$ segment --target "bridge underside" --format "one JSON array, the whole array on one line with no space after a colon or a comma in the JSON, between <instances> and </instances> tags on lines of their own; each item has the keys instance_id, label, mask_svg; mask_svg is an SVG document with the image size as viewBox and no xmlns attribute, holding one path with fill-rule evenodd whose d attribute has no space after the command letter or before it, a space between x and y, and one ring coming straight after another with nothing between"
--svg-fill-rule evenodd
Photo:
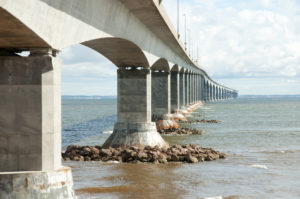
<instances>
[{"instance_id":1,"label":"bridge underside","mask_svg":"<svg viewBox=\"0 0 300 199\"><path fill-rule=\"evenodd\" d=\"M158 145L162 147L169 146L158 133L155 122L162 120L175 120L170 113L183 114L188 113L189 106L199 102L207 102L237 97L237 92L219 85L210 79L203 70L195 66L183 50L181 45L160 9L158 1L146 0L105 0L101 1L93 0L87 2L79 0L74 1L74 6L63 1L37 0L13 0L0 0L0 38L0 198L40 198L42 193L31 188L36 186L36 182L52 191L46 194L64 198L73 198L72 183L69 170L61 168L61 62L57 56L59 51L68 46L81 43L102 54L118 67L118 120L114 127L114 131L110 138L104 143L104 147L117 147L123 145ZM52 189L48 182L53 179L62 185L56 190ZM25 50L30 52L29 57L22 57L16 54ZM18 185L19 189L13 189ZM26 186L30 187L24 190Z\"/></svg>"},{"instance_id":2,"label":"bridge underside","mask_svg":"<svg viewBox=\"0 0 300 199\"><path fill-rule=\"evenodd\" d=\"M27 27L21 22L12 15L2 8L0 6L0 27L2 27L0 30L0 48L11 49L17 49L19 50L31 48L50 48L50 47L47 43L31 30Z\"/></svg>"}]
</instances>

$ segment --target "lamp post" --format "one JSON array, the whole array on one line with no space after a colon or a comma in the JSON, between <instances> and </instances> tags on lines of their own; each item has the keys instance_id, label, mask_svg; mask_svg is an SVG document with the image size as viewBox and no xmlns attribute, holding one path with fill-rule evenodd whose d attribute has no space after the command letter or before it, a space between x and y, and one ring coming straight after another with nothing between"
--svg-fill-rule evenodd
<instances>
[{"instance_id":1,"label":"lamp post","mask_svg":"<svg viewBox=\"0 0 300 199\"><path fill-rule=\"evenodd\" d=\"M180 38L179 29L179 0L177 0L177 30L178 38Z\"/></svg>"},{"instance_id":2,"label":"lamp post","mask_svg":"<svg viewBox=\"0 0 300 199\"><path fill-rule=\"evenodd\" d=\"M186 37L186 14L183 14L183 15L185 18L185 43L184 41L185 46L185 50L187 50L187 46Z\"/></svg>"},{"instance_id":3,"label":"lamp post","mask_svg":"<svg viewBox=\"0 0 300 199\"><path fill-rule=\"evenodd\" d=\"M197 62L196 60L197 64L199 62L198 49L198 45L197 48Z\"/></svg>"},{"instance_id":4,"label":"lamp post","mask_svg":"<svg viewBox=\"0 0 300 199\"><path fill-rule=\"evenodd\" d=\"M190 51L191 49L190 36L190 29L187 29L187 30L189 34L189 54L192 52Z\"/></svg>"}]
</instances>

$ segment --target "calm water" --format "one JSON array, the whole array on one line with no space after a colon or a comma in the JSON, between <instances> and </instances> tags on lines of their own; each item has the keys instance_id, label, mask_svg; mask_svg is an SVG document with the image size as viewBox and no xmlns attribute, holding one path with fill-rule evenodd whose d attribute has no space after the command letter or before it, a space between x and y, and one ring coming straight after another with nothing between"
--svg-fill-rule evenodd
<instances>
[{"instance_id":1,"label":"calm water","mask_svg":"<svg viewBox=\"0 0 300 199\"><path fill-rule=\"evenodd\" d=\"M300 199L300 97L242 97L238 99L206 104L192 114L200 118L221 120L221 124L196 124L190 126L206 131L203 136L194 136L164 137L171 144L184 144L195 143L207 147L212 147L228 154L228 159L195 164L170 163L165 165L143 164L128 164L89 162L64 162L64 164L72 167L75 188L80 199L95 198L196 198L219 196L234 198L277 198ZM63 100L63 146L70 144L93 145L101 145L108 136L116 119L116 100Z\"/></svg>"}]
</instances>

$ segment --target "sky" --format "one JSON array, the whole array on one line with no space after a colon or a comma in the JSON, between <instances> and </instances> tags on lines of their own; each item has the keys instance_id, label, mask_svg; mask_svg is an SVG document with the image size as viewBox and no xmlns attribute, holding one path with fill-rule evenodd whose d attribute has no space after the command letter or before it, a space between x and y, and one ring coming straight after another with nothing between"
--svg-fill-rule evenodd
<instances>
[{"instance_id":1,"label":"sky","mask_svg":"<svg viewBox=\"0 0 300 199\"><path fill-rule=\"evenodd\" d=\"M300 0L295 0L180 0L179 25L179 33L184 44L185 32L184 28L185 22L184 14L186 14L186 26L190 31L190 39L187 33L187 46L193 56L214 80L225 86L238 90L241 95L274 95L300 94ZM116 95L117 85L116 73L117 69L112 63L101 55L86 47L77 44L59 53L63 61L62 78L62 95ZM175 28L177 28L177 0L163 0L163 4Z\"/></svg>"}]
</instances>

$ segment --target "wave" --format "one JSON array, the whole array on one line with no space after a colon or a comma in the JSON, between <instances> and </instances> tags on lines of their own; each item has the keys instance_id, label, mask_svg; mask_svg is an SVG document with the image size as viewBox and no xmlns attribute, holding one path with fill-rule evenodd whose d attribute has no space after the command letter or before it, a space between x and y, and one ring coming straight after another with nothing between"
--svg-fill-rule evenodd
<instances>
[{"instance_id":1,"label":"wave","mask_svg":"<svg viewBox=\"0 0 300 199\"><path fill-rule=\"evenodd\" d=\"M95 136L108 129L112 129L114 125L117 120L117 116L115 113L114 115L110 115L105 117L99 118L94 119L75 124L66 127L62 129L62 146L65 147L72 144L77 142L87 137Z\"/></svg>"},{"instance_id":2,"label":"wave","mask_svg":"<svg viewBox=\"0 0 300 199\"><path fill-rule=\"evenodd\" d=\"M114 132L112 131L104 131L101 133L106 134L112 134Z\"/></svg>"},{"instance_id":3,"label":"wave","mask_svg":"<svg viewBox=\"0 0 300 199\"><path fill-rule=\"evenodd\" d=\"M274 154L281 154L296 153L300 153L300 150L281 150L267 151L263 150L265 151L260 151L256 152L259 153Z\"/></svg>"},{"instance_id":4,"label":"wave","mask_svg":"<svg viewBox=\"0 0 300 199\"><path fill-rule=\"evenodd\" d=\"M223 199L223 197L221 196L217 196L215 197L207 197L202 199Z\"/></svg>"},{"instance_id":5,"label":"wave","mask_svg":"<svg viewBox=\"0 0 300 199\"><path fill-rule=\"evenodd\" d=\"M233 195L231 196L224 197L220 196L211 197L201 198L204 199L239 199L240 197L236 195Z\"/></svg>"},{"instance_id":6,"label":"wave","mask_svg":"<svg viewBox=\"0 0 300 199\"><path fill-rule=\"evenodd\" d=\"M207 110L211 110L211 108L205 107L201 107L201 109Z\"/></svg>"},{"instance_id":7,"label":"wave","mask_svg":"<svg viewBox=\"0 0 300 199\"><path fill-rule=\"evenodd\" d=\"M268 167L266 165L254 164L250 165L249 166L249 167L254 168L266 169L267 171Z\"/></svg>"}]
</instances>

